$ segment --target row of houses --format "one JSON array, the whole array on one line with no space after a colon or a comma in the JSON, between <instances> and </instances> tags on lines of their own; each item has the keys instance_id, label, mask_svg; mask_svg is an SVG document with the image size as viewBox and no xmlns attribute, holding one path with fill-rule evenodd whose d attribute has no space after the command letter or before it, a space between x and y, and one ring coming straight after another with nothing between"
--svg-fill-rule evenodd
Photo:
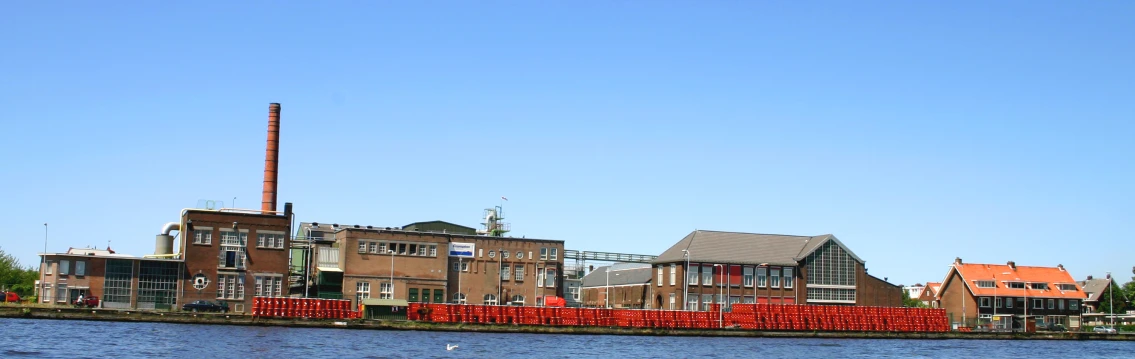
<instances>
[{"instance_id":1,"label":"row of houses","mask_svg":"<svg viewBox=\"0 0 1135 359\"><path fill-rule=\"evenodd\" d=\"M1086 280L1076 281L1069 271L1061 264L1053 267L1039 266L1021 266L1012 261L1002 264L965 263L958 257L950 266L943 280L904 288L911 297L930 307L945 309L952 322L959 327L973 327L994 330L1013 330L1026 326L1030 328L1060 325L1066 328L1077 328L1104 323L1107 317L1098 313L1100 299L1112 282L1111 278L1098 279L1088 276Z\"/></svg>"}]
</instances>

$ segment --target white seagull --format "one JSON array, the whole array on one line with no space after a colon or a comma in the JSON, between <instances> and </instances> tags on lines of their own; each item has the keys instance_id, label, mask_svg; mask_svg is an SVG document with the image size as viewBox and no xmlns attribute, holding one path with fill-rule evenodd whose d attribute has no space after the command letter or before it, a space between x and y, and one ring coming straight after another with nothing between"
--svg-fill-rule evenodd
<instances>
[{"instance_id":1,"label":"white seagull","mask_svg":"<svg viewBox=\"0 0 1135 359\"><path fill-rule=\"evenodd\" d=\"M446 346L446 350L449 351L450 351L454 350L458 348L458 345L454 344L447 344Z\"/></svg>"}]
</instances>

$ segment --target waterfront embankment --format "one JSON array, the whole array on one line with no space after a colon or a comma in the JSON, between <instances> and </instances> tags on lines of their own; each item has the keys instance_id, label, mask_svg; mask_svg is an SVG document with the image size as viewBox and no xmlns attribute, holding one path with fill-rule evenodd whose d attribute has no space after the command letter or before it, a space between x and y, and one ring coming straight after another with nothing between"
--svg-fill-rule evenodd
<instances>
[{"instance_id":1,"label":"waterfront embankment","mask_svg":"<svg viewBox=\"0 0 1135 359\"><path fill-rule=\"evenodd\" d=\"M890 332L823 332L801 331L760 331L733 329L677 329L520 325L454 324L428 323L409 321L280 318L267 318L236 314L200 313L135 310L91 309L58 307L23 306L2 305L0 309L0 318L24 318L28 319L171 323L217 325L358 329L506 333L660 336L753 337L778 338L908 339L1045 340L1110 340L1135 341L1135 334L1103 334L1078 332L1056 333L990 333L968 332L924 333Z\"/></svg>"}]
</instances>

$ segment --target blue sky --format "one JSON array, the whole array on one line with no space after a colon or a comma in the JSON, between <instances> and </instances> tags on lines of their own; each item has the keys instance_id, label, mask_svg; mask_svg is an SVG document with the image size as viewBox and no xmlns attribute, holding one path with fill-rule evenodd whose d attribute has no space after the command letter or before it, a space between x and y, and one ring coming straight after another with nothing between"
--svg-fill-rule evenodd
<instances>
[{"instance_id":1,"label":"blue sky","mask_svg":"<svg viewBox=\"0 0 1135 359\"><path fill-rule=\"evenodd\" d=\"M298 220L386 226L436 219L477 226L482 212L507 195L506 214L516 236L563 239L571 249L658 254L694 229L809 235L833 233L868 263L869 273L903 284L940 280L955 256L969 262L1065 265L1077 279L1111 270L1126 278L1133 261L1135 145L1135 26L1132 2L725 2L514 2L276 2L204 3L129 2L7 3L0 27L0 116L6 136L0 143L2 248L31 265L43 248L44 222L50 223L49 251L92 245L137 255L151 253L158 229L203 198L259 207L268 103L283 104L279 201L294 202Z\"/></svg>"}]
</instances>

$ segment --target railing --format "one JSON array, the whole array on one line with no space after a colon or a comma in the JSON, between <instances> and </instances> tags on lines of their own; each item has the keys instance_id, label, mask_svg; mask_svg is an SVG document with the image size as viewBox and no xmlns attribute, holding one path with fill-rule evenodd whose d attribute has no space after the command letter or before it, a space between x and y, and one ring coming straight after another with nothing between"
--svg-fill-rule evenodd
<instances>
[{"instance_id":1,"label":"railing","mask_svg":"<svg viewBox=\"0 0 1135 359\"><path fill-rule=\"evenodd\" d=\"M656 259L658 256L650 255L605 252L584 251L572 250L564 250L564 256L565 260L569 259L582 260L591 260L617 262L642 263L649 263Z\"/></svg>"}]
</instances>

